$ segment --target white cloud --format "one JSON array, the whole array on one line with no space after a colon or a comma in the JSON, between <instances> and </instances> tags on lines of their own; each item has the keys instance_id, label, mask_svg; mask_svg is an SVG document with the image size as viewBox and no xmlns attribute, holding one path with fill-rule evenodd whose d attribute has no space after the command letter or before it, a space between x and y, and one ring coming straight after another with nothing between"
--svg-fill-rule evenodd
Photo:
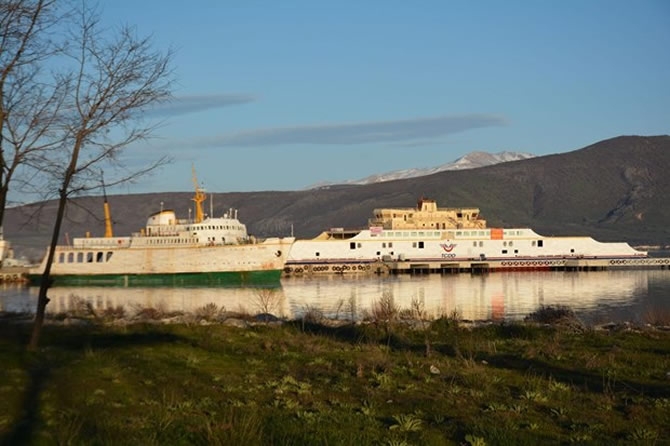
<instances>
[{"instance_id":1,"label":"white cloud","mask_svg":"<svg viewBox=\"0 0 670 446\"><path fill-rule=\"evenodd\" d=\"M235 105L239 105L253 102L256 100L255 96L247 94L213 94L211 95L183 96L173 98L149 110L148 114L153 117L169 117L181 115L194 112L198 112L207 110Z\"/></svg>"},{"instance_id":2,"label":"white cloud","mask_svg":"<svg viewBox=\"0 0 670 446\"><path fill-rule=\"evenodd\" d=\"M192 148L273 146L287 144L346 145L377 143L392 143L434 139L455 133L477 128L506 125L505 119L499 116L483 114L471 114L386 121L335 124L313 125L260 129L202 138L195 138L180 145Z\"/></svg>"}]
</instances>

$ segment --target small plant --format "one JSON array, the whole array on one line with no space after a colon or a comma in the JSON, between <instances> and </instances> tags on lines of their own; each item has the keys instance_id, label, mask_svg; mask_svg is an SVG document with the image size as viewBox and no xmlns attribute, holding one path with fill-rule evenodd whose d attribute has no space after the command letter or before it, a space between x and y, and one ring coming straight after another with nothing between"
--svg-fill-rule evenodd
<instances>
[{"instance_id":1,"label":"small plant","mask_svg":"<svg viewBox=\"0 0 670 446\"><path fill-rule=\"evenodd\" d=\"M375 302L372 308L372 315L375 321L382 322L387 322L389 323L395 321L398 317L399 313L399 309L394 300L392 293L387 291L384 291L381 298Z\"/></svg>"},{"instance_id":2,"label":"small plant","mask_svg":"<svg viewBox=\"0 0 670 446\"><path fill-rule=\"evenodd\" d=\"M628 436L629 440L637 441L642 440L655 440L658 438L658 434L656 431L642 427L636 427Z\"/></svg>"},{"instance_id":3,"label":"small plant","mask_svg":"<svg viewBox=\"0 0 670 446\"><path fill-rule=\"evenodd\" d=\"M507 408L504 404L498 403L491 403L483 410L486 412L494 412L503 411L507 410Z\"/></svg>"},{"instance_id":4,"label":"small plant","mask_svg":"<svg viewBox=\"0 0 670 446\"><path fill-rule=\"evenodd\" d=\"M371 417L375 415L376 411L374 406L373 403L369 402L368 400L364 400L361 409L360 408L361 413L367 416Z\"/></svg>"},{"instance_id":5,"label":"small plant","mask_svg":"<svg viewBox=\"0 0 670 446\"><path fill-rule=\"evenodd\" d=\"M199 320L212 321L216 320L221 314L225 312L225 307L220 308L214 303L210 302L210 303L196 309L194 313L196 318Z\"/></svg>"},{"instance_id":6,"label":"small plant","mask_svg":"<svg viewBox=\"0 0 670 446\"><path fill-rule=\"evenodd\" d=\"M549 384L549 388L551 391L558 392L567 392L571 390L571 387L567 384L557 381L551 380Z\"/></svg>"},{"instance_id":7,"label":"small plant","mask_svg":"<svg viewBox=\"0 0 670 446\"><path fill-rule=\"evenodd\" d=\"M116 305L118 306L105 308L102 313L102 317L106 319L110 319L115 320L122 319L126 317L126 312L125 307L121 305Z\"/></svg>"},{"instance_id":8,"label":"small plant","mask_svg":"<svg viewBox=\"0 0 670 446\"><path fill-rule=\"evenodd\" d=\"M468 445L473 446L486 446L486 441L481 437L479 437L469 434L465 436L465 441Z\"/></svg>"},{"instance_id":9,"label":"small plant","mask_svg":"<svg viewBox=\"0 0 670 446\"><path fill-rule=\"evenodd\" d=\"M344 301L343 299L339 299L336 304L334 314L333 319L337 320L339 319L339 315L341 310L344 305Z\"/></svg>"},{"instance_id":10,"label":"small plant","mask_svg":"<svg viewBox=\"0 0 670 446\"><path fill-rule=\"evenodd\" d=\"M547 399L541 392L532 390L526 390L521 396L522 399L529 401L539 402L543 402L547 401Z\"/></svg>"},{"instance_id":11,"label":"small plant","mask_svg":"<svg viewBox=\"0 0 670 446\"><path fill-rule=\"evenodd\" d=\"M533 322L541 324L559 325L573 328L578 331L583 331L584 326L572 309L566 306L559 305L557 306L542 306L538 309L524 318L524 321L529 322Z\"/></svg>"},{"instance_id":12,"label":"small plant","mask_svg":"<svg viewBox=\"0 0 670 446\"><path fill-rule=\"evenodd\" d=\"M163 312L156 308L150 307L146 308L141 308L136 314L136 318L143 320L157 320L163 318Z\"/></svg>"},{"instance_id":13,"label":"small plant","mask_svg":"<svg viewBox=\"0 0 670 446\"><path fill-rule=\"evenodd\" d=\"M403 432L419 432L422 428L422 420L416 416L412 414L403 414L399 415L394 415L393 418L396 423L391 425L389 429L393 430L397 430Z\"/></svg>"},{"instance_id":14,"label":"small plant","mask_svg":"<svg viewBox=\"0 0 670 446\"><path fill-rule=\"evenodd\" d=\"M302 318L302 323L318 324L324 321L324 315L322 310L315 306L311 305L305 306Z\"/></svg>"},{"instance_id":15,"label":"small plant","mask_svg":"<svg viewBox=\"0 0 670 446\"><path fill-rule=\"evenodd\" d=\"M285 300L285 296L276 289L268 288L261 288L256 291L254 302L256 306L261 314L272 314L276 313L281 314L283 304Z\"/></svg>"},{"instance_id":16,"label":"small plant","mask_svg":"<svg viewBox=\"0 0 670 446\"><path fill-rule=\"evenodd\" d=\"M555 416L559 418L564 417L566 416L568 411L563 407L556 407L558 408L553 408L551 409L551 413Z\"/></svg>"},{"instance_id":17,"label":"small plant","mask_svg":"<svg viewBox=\"0 0 670 446\"><path fill-rule=\"evenodd\" d=\"M641 321L646 324L654 326L660 326L665 327L670 326L670 310L662 308L656 307L649 308L641 315Z\"/></svg>"},{"instance_id":18,"label":"small plant","mask_svg":"<svg viewBox=\"0 0 670 446\"><path fill-rule=\"evenodd\" d=\"M391 439L387 441L386 445L389 446L411 446L405 440L399 439Z\"/></svg>"}]
</instances>

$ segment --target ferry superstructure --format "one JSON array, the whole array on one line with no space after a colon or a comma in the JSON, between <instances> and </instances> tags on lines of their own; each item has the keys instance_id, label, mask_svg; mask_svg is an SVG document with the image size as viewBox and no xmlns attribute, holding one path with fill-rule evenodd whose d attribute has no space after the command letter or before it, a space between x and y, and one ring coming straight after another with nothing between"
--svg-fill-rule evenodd
<instances>
[{"instance_id":1,"label":"ferry superstructure","mask_svg":"<svg viewBox=\"0 0 670 446\"><path fill-rule=\"evenodd\" d=\"M104 237L91 237L75 238L71 244L57 246L49 278L54 285L166 286L219 285L249 285L278 284L290 249L294 241L293 237L257 239L247 233L246 226L238 220L236 210L231 209L221 217L211 217L204 214L202 205L207 196L196 184L194 219L178 219L173 210L161 210L149 216L144 228L130 236L117 237L112 234L108 203L105 198L105 211L106 229ZM29 272L28 279L33 284L39 284L47 262L48 250L40 265Z\"/></svg>"},{"instance_id":2,"label":"ferry superstructure","mask_svg":"<svg viewBox=\"0 0 670 446\"><path fill-rule=\"evenodd\" d=\"M420 199L416 208L398 208L376 209L367 229L357 230L346 230L342 228L333 228L312 239L296 241L292 247L285 268L286 274L329 272L361 272L375 270L375 266L381 262L454 262L495 261L497 267L519 269L527 268L534 269L551 268L559 260L563 262L567 259L616 259L647 258L647 252L636 250L625 242L609 243L599 242L590 237L568 236L563 237L543 236L528 228L489 228L477 208L438 208L434 200Z\"/></svg>"}]
</instances>

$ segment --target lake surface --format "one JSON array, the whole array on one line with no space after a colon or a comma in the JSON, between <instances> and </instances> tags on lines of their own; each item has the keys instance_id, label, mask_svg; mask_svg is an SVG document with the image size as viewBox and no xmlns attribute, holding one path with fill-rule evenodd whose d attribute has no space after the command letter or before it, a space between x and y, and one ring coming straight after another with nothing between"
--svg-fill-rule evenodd
<instances>
[{"instance_id":1,"label":"lake surface","mask_svg":"<svg viewBox=\"0 0 670 446\"><path fill-rule=\"evenodd\" d=\"M48 313L58 313L70 310L83 301L98 309L123 307L130 313L139 309L151 307L166 311L190 312L211 303L230 311L241 311L253 314L266 311L286 318L299 318L308 311L319 311L327 317L358 320L371 313L381 298L391 298L399 309L419 308L431 318L458 313L461 318L472 320L518 320L544 305L567 305L575 311L588 323L615 322L645 322L650 312L670 312L670 270L640 270L630 271L556 272L515 272L474 275L466 274L409 276L331 276L281 279L281 287L274 290L247 288L117 288L95 287L54 287L49 292L50 302L47 308ZM0 311L35 312L38 288L4 285L0 290Z\"/></svg>"}]
</instances>

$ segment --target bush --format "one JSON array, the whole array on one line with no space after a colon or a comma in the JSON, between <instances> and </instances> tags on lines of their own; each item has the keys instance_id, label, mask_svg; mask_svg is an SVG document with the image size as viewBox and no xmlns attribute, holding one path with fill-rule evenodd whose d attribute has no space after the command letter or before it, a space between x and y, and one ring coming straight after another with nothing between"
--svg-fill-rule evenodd
<instances>
[{"instance_id":1,"label":"bush","mask_svg":"<svg viewBox=\"0 0 670 446\"><path fill-rule=\"evenodd\" d=\"M569 320L576 320L577 318L573 310L566 306L542 306L538 309L524 318L524 321L529 322L533 322L545 324L553 324Z\"/></svg>"}]
</instances>

